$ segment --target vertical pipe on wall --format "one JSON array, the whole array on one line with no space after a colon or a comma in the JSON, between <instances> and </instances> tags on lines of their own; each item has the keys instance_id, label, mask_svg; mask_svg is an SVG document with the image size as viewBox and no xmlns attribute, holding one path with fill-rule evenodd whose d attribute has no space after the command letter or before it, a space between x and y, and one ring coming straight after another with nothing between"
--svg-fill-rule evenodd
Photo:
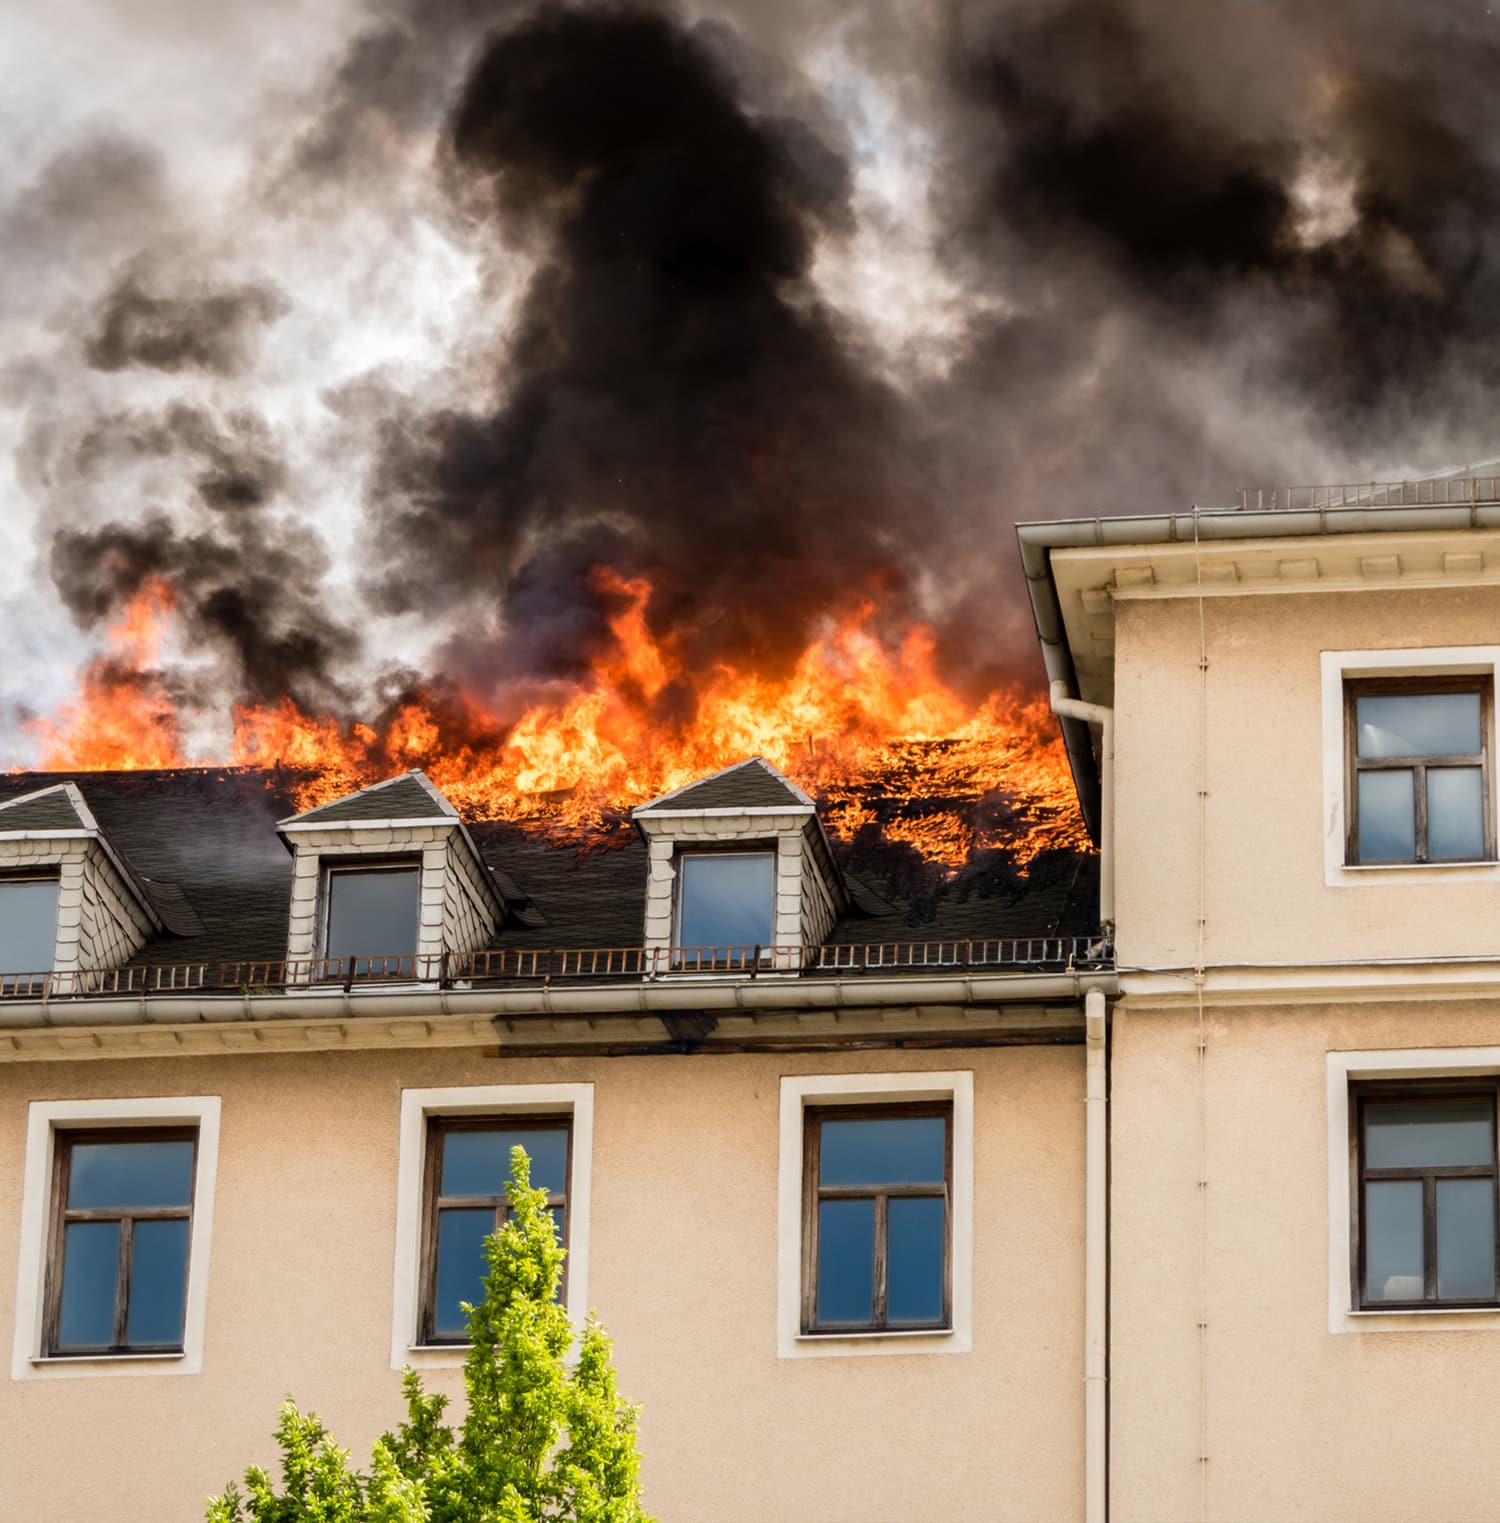
<instances>
[{"instance_id":1,"label":"vertical pipe on wall","mask_svg":"<svg viewBox=\"0 0 1500 1523\"><path fill-rule=\"evenodd\" d=\"M1078 719L1100 725L1099 760L1100 766L1099 887L1101 931L1113 937L1115 917L1114 885L1114 712L1111 708L1070 698L1065 683L1059 680L1050 684L1050 708L1060 716Z\"/></svg>"},{"instance_id":2,"label":"vertical pipe on wall","mask_svg":"<svg viewBox=\"0 0 1500 1523\"><path fill-rule=\"evenodd\" d=\"M1085 1523L1105 1523L1107 1512L1107 1161L1107 1022L1105 993L1096 987L1085 994L1086 1054L1085 1303Z\"/></svg>"}]
</instances>

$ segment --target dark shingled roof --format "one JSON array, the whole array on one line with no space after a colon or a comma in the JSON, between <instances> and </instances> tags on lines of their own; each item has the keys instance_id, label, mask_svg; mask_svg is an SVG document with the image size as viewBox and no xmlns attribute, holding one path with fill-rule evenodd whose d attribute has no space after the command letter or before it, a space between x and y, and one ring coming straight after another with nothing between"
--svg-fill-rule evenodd
<instances>
[{"instance_id":1,"label":"dark shingled roof","mask_svg":"<svg viewBox=\"0 0 1500 1523\"><path fill-rule=\"evenodd\" d=\"M39 796L8 804L0 804L0 831L43 830L83 830L88 828L87 822L81 818L63 787L59 786L42 792Z\"/></svg>"},{"instance_id":2,"label":"dark shingled roof","mask_svg":"<svg viewBox=\"0 0 1500 1523\"><path fill-rule=\"evenodd\" d=\"M279 960L285 953L292 859L275 826L295 811L293 788L304 776L277 770L186 769L71 775L103 829L149 893L171 933L153 938L134 960L143 965ZM850 889L851 902L829 939L841 943L1090 935L1096 930L1097 867L1094 856L1054 851L1032 861L1023 877L1005 853L982 854L955 877L930 871L906 845L835 843L834 855ZM494 941L498 947L551 949L639 947L643 933L648 852L638 833L623 825L585 846L555 844L544 829L517 823L474 821L468 829L510 915ZM57 774L0 774L0 803L62 780Z\"/></svg>"},{"instance_id":3,"label":"dark shingled roof","mask_svg":"<svg viewBox=\"0 0 1500 1523\"><path fill-rule=\"evenodd\" d=\"M725 808L804 807L806 802L759 758L752 758L686 789L674 796L646 807L665 811L690 813L698 810Z\"/></svg>"},{"instance_id":4,"label":"dark shingled roof","mask_svg":"<svg viewBox=\"0 0 1500 1523\"><path fill-rule=\"evenodd\" d=\"M297 823L337 823L366 820L395 819L452 819L415 776L407 774L400 777L359 791L297 816Z\"/></svg>"}]
</instances>

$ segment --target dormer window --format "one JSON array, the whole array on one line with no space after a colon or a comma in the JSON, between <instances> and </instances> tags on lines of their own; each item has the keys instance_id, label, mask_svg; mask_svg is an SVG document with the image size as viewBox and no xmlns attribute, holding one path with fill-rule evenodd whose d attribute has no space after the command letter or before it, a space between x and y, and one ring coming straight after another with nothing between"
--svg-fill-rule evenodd
<instances>
[{"instance_id":1,"label":"dormer window","mask_svg":"<svg viewBox=\"0 0 1500 1523\"><path fill-rule=\"evenodd\" d=\"M743 967L770 951L775 942L774 929L776 857L774 851L732 852L681 852L678 864L677 946L679 967Z\"/></svg>"},{"instance_id":2,"label":"dormer window","mask_svg":"<svg viewBox=\"0 0 1500 1523\"><path fill-rule=\"evenodd\" d=\"M675 790L635 809L632 818L647 844L650 857L644 932L647 971L669 973L766 971L796 973L807 963L849 901L812 798L758 756Z\"/></svg>"},{"instance_id":3,"label":"dormer window","mask_svg":"<svg viewBox=\"0 0 1500 1523\"><path fill-rule=\"evenodd\" d=\"M493 875L453 806L420 771L411 771L280 821L277 829L294 858L286 957L288 982L397 979L424 982L461 976L468 954L485 951L506 918L506 906Z\"/></svg>"},{"instance_id":4,"label":"dormer window","mask_svg":"<svg viewBox=\"0 0 1500 1523\"><path fill-rule=\"evenodd\" d=\"M327 869L324 958L346 963L353 958L356 976L413 976L419 930L420 866L416 861L385 864L329 865Z\"/></svg>"},{"instance_id":5,"label":"dormer window","mask_svg":"<svg viewBox=\"0 0 1500 1523\"><path fill-rule=\"evenodd\" d=\"M53 969L56 945L59 880L54 876L0 879L0 989L14 993L26 980L16 975L49 973Z\"/></svg>"}]
</instances>

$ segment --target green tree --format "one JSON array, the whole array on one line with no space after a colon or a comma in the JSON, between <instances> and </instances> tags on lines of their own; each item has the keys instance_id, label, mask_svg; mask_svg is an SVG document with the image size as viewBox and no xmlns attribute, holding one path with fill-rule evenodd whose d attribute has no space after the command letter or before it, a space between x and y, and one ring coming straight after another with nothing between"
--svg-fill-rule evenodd
<instances>
[{"instance_id":1,"label":"green tree","mask_svg":"<svg viewBox=\"0 0 1500 1523\"><path fill-rule=\"evenodd\" d=\"M403 1378L407 1420L375 1442L368 1474L358 1471L316 1416L302 1414L289 1399L281 1407L275 1435L281 1454L281 1489L265 1469L251 1465L242 1491L232 1483L207 1505L206 1523L654 1523L640 1504L636 1425L638 1410L621 1399L616 1387L609 1339L592 1312L579 1338L576 1362L566 1362L575 1332L557 1296L565 1251L558 1242L544 1191L531 1188L529 1158L519 1146L512 1151L509 1220L488 1241L483 1301L467 1309L471 1347L465 1363L468 1410L457 1432L444 1419L447 1396L426 1393L418 1373L408 1367Z\"/></svg>"}]
</instances>

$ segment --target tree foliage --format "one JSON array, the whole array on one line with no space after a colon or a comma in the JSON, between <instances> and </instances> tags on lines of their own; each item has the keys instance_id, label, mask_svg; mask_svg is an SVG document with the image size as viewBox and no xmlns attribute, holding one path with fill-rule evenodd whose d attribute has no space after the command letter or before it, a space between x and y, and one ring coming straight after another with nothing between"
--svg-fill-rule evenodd
<instances>
[{"instance_id":1,"label":"tree foliage","mask_svg":"<svg viewBox=\"0 0 1500 1523\"><path fill-rule=\"evenodd\" d=\"M448 1397L427 1392L414 1369L404 1371L406 1420L374 1443L369 1472L359 1472L315 1414L302 1414L289 1398L281 1407L275 1436L282 1455L280 1488L265 1469L251 1465L242 1490L233 1484L207 1504L206 1523L653 1523L640 1505L636 1427L638 1409L624 1402L617 1391L608 1338L592 1312L580 1336L576 1360L569 1368L574 1329L557 1297L565 1251L557 1239L544 1191L530 1188L530 1161L520 1147L514 1148L509 1220L486 1242L487 1266L482 1302L467 1309L471 1347L465 1363L468 1410L457 1432L444 1418Z\"/></svg>"}]
</instances>

